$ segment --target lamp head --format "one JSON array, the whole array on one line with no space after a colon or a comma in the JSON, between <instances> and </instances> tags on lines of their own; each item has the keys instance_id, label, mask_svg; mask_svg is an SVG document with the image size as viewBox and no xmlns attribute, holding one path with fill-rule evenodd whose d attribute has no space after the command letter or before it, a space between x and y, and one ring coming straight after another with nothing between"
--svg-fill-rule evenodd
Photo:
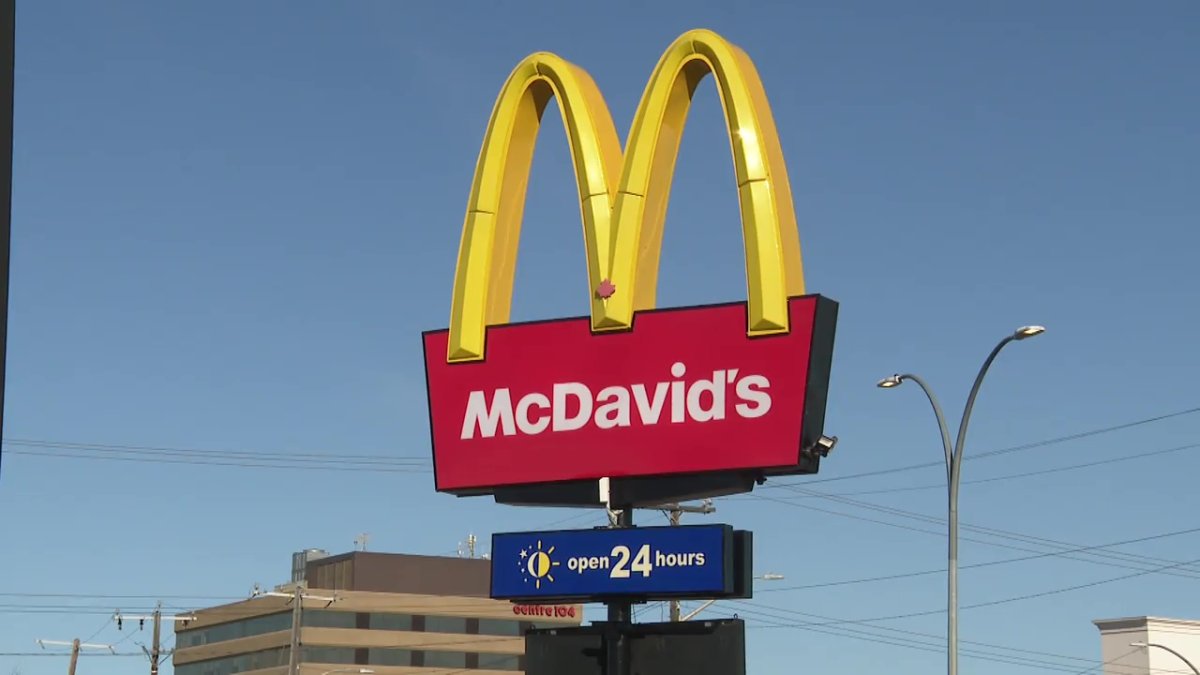
<instances>
[{"instance_id":1,"label":"lamp head","mask_svg":"<svg viewBox=\"0 0 1200 675\"><path fill-rule=\"evenodd\" d=\"M1022 340L1039 335L1047 330L1044 326L1034 325L1024 326L1016 330L1013 335L1013 338L1017 340Z\"/></svg>"},{"instance_id":2,"label":"lamp head","mask_svg":"<svg viewBox=\"0 0 1200 675\"><path fill-rule=\"evenodd\" d=\"M1140 642L1131 642L1128 646L1142 648L1148 647L1148 643L1138 641Z\"/></svg>"},{"instance_id":3,"label":"lamp head","mask_svg":"<svg viewBox=\"0 0 1200 675\"><path fill-rule=\"evenodd\" d=\"M896 374L891 376L884 378L877 383L878 388L893 388L898 386L903 383L903 378L898 374Z\"/></svg>"}]
</instances>

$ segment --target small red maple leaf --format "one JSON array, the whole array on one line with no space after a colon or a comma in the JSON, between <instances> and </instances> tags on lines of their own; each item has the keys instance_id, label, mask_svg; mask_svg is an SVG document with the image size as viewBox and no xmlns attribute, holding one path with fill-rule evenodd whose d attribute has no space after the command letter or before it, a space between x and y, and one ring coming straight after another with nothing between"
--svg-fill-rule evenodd
<instances>
[{"instance_id":1,"label":"small red maple leaf","mask_svg":"<svg viewBox=\"0 0 1200 675\"><path fill-rule=\"evenodd\" d=\"M616 292L616 286L608 279L604 279L598 286L595 291L597 296L602 299L608 299Z\"/></svg>"}]
</instances>

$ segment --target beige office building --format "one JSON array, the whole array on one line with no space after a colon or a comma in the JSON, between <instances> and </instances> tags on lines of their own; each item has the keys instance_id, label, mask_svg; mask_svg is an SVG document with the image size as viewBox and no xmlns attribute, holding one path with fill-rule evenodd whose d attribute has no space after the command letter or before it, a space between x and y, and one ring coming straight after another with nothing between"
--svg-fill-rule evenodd
<instances>
[{"instance_id":1,"label":"beige office building","mask_svg":"<svg viewBox=\"0 0 1200 675\"><path fill-rule=\"evenodd\" d=\"M580 625L583 611L580 605L526 607L488 599L490 564L488 560L358 552L293 563L293 581L272 593L230 604L194 611L194 620L176 627L176 650L173 657L176 675L231 675L238 672L259 675L288 675L293 638L299 642L297 675L318 675L372 671L378 675L511 675L524 669L524 632L532 627ZM297 617L292 598L273 594L294 595L298 586L303 603Z\"/></svg>"}]
</instances>

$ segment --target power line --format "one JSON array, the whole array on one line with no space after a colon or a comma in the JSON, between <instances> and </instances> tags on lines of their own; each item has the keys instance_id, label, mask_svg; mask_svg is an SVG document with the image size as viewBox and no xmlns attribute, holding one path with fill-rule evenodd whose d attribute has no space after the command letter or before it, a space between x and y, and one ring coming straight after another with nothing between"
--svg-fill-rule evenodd
<instances>
[{"instance_id":1,"label":"power line","mask_svg":"<svg viewBox=\"0 0 1200 675\"><path fill-rule=\"evenodd\" d=\"M942 518L844 497L840 497L792 486L792 491L890 515L941 525L947 521ZM1079 544L1067 542L995 528L963 524L963 529L992 537L1022 542L1048 548L1071 549L1080 548ZM763 495L751 495L756 498L884 525L944 537L945 533L833 511ZM1085 552L1084 555L1111 560L1144 565L1175 561L1152 557L1112 551ZM1136 567L1071 555L1069 551L1062 550L1063 557L1099 564L1127 569L1142 569ZM963 537L964 541L1034 553L1040 551L990 541ZM1197 570L1188 569L1177 571L1170 575L1194 577Z\"/></svg>"},{"instance_id":2,"label":"power line","mask_svg":"<svg viewBox=\"0 0 1200 675\"><path fill-rule=\"evenodd\" d=\"M242 468L288 469L400 473L431 473L429 457L317 453L291 453L235 450L219 450L138 445L48 441L32 439L6 439L9 454L41 457L172 464L226 466Z\"/></svg>"},{"instance_id":3,"label":"power line","mask_svg":"<svg viewBox=\"0 0 1200 675\"><path fill-rule=\"evenodd\" d=\"M944 645L895 636L890 636L858 628L845 628L837 629L818 627L807 627L804 631L869 642L875 645L882 645L940 654L944 653ZM979 650L965 648L960 650L961 655L979 660L1060 672L1069 672L1065 667L1022 657L990 654ZM776 628L789 628L790 624L778 623L786 620L758 610L739 610L738 615L744 613L763 623L748 624L747 629Z\"/></svg>"},{"instance_id":4,"label":"power line","mask_svg":"<svg viewBox=\"0 0 1200 675\"><path fill-rule=\"evenodd\" d=\"M1056 588L1034 593L971 604L962 606L961 609L975 609L1041 598L1122 581L1184 565L1200 563L1200 559L1177 563L1152 570L1146 570L1076 585ZM806 628L812 626L851 624L865 624L935 615L946 613L945 607L940 609L921 611L862 619L790 624L785 627Z\"/></svg>"},{"instance_id":5,"label":"power line","mask_svg":"<svg viewBox=\"0 0 1200 675\"><path fill-rule=\"evenodd\" d=\"M981 648L1014 652L1042 657L1049 657L1064 660L1096 664L1082 672L1087 673L1112 662L1099 662L1091 658L1072 656L1042 651L978 641L964 640L963 644L974 645ZM732 605L741 606L748 606L753 611L767 615L760 610L769 610L773 612L838 621L836 617L821 615L785 608L768 606L753 602L745 601L729 601ZM918 638L935 640L941 643L937 646L944 647L946 639L939 635L883 626L866 626L865 629L876 630L888 633L894 633ZM1174 671L1173 672L1186 673L1191 671Z\"/></svg>"},{"instance_id":6,"label":"power line","mask_svg":"<svg viewBox=\"0 0 1200 675\"><path fill-rule=\"evenodd\" d=\"M199 465L247 468L286 469L349 472L430 474L432 469L420 468L386 467L340 466L333 464L312 465L298 464L280 461L276 463L256 463L240 461L222 461L215 459L174 459L159 457L129 456L103 456L63 452L53 450L43 451L26 451L9 449L4 453L14 455L106 461L127 461L160 464Z\"/></svg>"},{"instance_id":7,"label":"power line","mask_svg":"<svg viewBox=\"0 0 1200 675\"><path fill-rule=\"evenodd\" d=\"M961 654L981 660L1082 675L1112 662L1100 662L1090 659L978 642L963 641L977 646L960 650ZM939 653L944 653L945 639L934 635L883 627L863 626L836 629L806 626L805 630L839 637L869 641L873 643ZM756 607L746 608L738 607L738 615L744 614L764 623L749 625L748 628L787 628L791 625L779 622L791 620ZM1058 663L1037 657L1046 657L1067 661L1081 661L1095 664L1080 672L1077 665ZM1021 652L1032 656L1015 654L994 654L984 650ZM1117 671L1125 675L1137 675L1140 671ZM1185 671L1163 671L1183 675ZM904 634L890 636L886 631ZM739 603L747 606L752 603Z\"/></svg>"},{"instance_id":8,"label":"power line","mask_svg":"<svg viewBox=\"0 0 1200 675\"><path fill-rule=\"evenodd\" d=\"M71 449L121 451L126 452L156 452L209 455L241 456L251 458L273 458L299 461L303 459L311 459L319 461L336 461L359 460L363 463L389 463L404 462L428 464L430 460L428 456L404 456L384 454L351 454L215 449L182 448L176 447L123 444L110 444L70 441L54 441L38 439L4 438L4 444L31 447L46 447Z\"/></svg>"},{"instance_id":9,"label":"power line","mask_svg":"<svg viewBox=\"0 0 1200 675\"><path fill-rule=\"evenodd\" d=\"M962 481L963 484L974 484L996 482L1037 476L1075 470L1109 464L1138 460L1193 449L1200 448L1200 443L1191 444L1131 455L1053 468L1009 474L977 479ZM828 496L854 496L897 493L938 489L946 490L946 484L943 482L930 484L840 493L823 493Z\"/></svg>"},{"instance_id":10,"label":"power line","mask_svg":"<svg viewBox=\"0 0 1200 675\"><path fill-rule=\"evenodd\" d=\"M798 508L806 509L850 519L863 521L909 531L921 533L941 538L946 536L945 532L926 529L872 518L830 509L826 509L806 504L801 504L771 497L762 496L763 499ZM999 542L969 537L960 537L961 540L988 546L1037 554L1047 553L1045 551ZM1113 562L1076 557L1068 551L1050 552L1051 555L1093 564L1126 569L1144 569ZM1196 575L1189 574L1183 571L1171 571L1162 573L1172 576L1179 576L1196 579Z\"/></svg>"},{"instance_id":11,"label":"power line","mask_svg":"<svg viewBox=\"0 0 1200 675\"><path fill-rule=\"evenodd\" d=\"M1082 547L1069 551L1040 553L1031 555L959 566L961 570L1001 565L1059 556L1065 553L1082 552L1094 549L1101 549L1190 534L1200 532L1199 527L1114 542L1106 544ZM893 580L938 574L943 574L947 571L943 568L847 580L782 587L765 588L756 592L781 592L812 589Z\"/></svg>"},{"instance_id":12,"label":"power line","mask_svg":"<svg viewBox=\"0 0 1200 675\"><path fill-rule=\"evenodd\" d=\"M147 445L97 443L20 438L5 439L6 445L24 449L6 449L8 454L49 458L80 459L168 464L225 466L239 468L292 469L348 472L431 473L430 458L425 456L369 454L348 454L182 448ZM1200 412L1200 406L1112 426L1095 429L1016 446L973 454L965 459L978 459L1038 448L1141 426ZM917 469L941 466L939 461L845 475L805 480L805 485L890 474ZM788 488L802 483L777 483L761 486L760 490Z\"/></svg>"},{"instance_id":13,"label":"power line","mask_svg":"<svg viewBox=\"0 0 1200 675\"><path fill-rule=\"evenodd\" d=\"M963 460L975 460L1034 449L1128 429L1200 412L1200 406L1184 410L1155 416L1120 424L1071 434L1035 442L967 455ZM945 466L942 461L929 462L823 478L805 480L803 484L807 485L892 474L918 469ZM797 485L801 483L778 483L773 486L768 484L759 489L778 488Z\"/></svg>"},{"instance_id":14,"label":"power line","mask_svg":"<svg viewBox=\"0 0 1200 675\"><path fill-rule=\"evenodd\" d=\"M70 657L72 652L57 653L40 651L7 651L0 652L0 656L18 656L22 657L29 656L56 656L61 657L63 656ZM115 653L89 653L88 658L95 658L98 656L131 656L142 657L141 653L125 652L117 652Z\"/></svg>"},{"instance_id":15,"label":"power line","mask_svg":"<svg viewBox=\"0 0 1200 675\"><path fill-rule=\"evenodd\" d=\"M1045 656L1087 662L1094 661L1087 658L1066 656L1059 654L977 641L963 640L962 643L999 650L1015 652L1040 656ZM770 606L748 601L729 601L735 606L745 606L755 610L769 610L773 612L813 618L830 621L840 621L844 620L835 617L799 611L787 608ZM945 639L940 635L884 626L872 627L870 628L885 632L941 641L944 645Z\"/></svg>"}]
</instances>

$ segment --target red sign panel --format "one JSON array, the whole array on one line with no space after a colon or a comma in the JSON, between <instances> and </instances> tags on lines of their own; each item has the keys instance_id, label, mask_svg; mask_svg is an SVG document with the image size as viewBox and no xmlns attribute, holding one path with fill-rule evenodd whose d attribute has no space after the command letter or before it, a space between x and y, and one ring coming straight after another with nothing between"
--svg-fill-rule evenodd
<instances>
[{"instance_id":1,"label":"red sign panel","mask_svg":"<svg viewBox=\"0 0 1200 675\"><path fill-rule=\"evenodd\" d=\"M447 364L447 330L427 332L424 343L437 490L463 494L485 493L496 487L614 478L736 471L788 472L822 432L837 305L829 299L812 295L789 299L790 332L777 335L747 338L745 303L639 312L632 331L593 334L587 317L489 327L484 361Z\"/></svg>"}]
</instances>

